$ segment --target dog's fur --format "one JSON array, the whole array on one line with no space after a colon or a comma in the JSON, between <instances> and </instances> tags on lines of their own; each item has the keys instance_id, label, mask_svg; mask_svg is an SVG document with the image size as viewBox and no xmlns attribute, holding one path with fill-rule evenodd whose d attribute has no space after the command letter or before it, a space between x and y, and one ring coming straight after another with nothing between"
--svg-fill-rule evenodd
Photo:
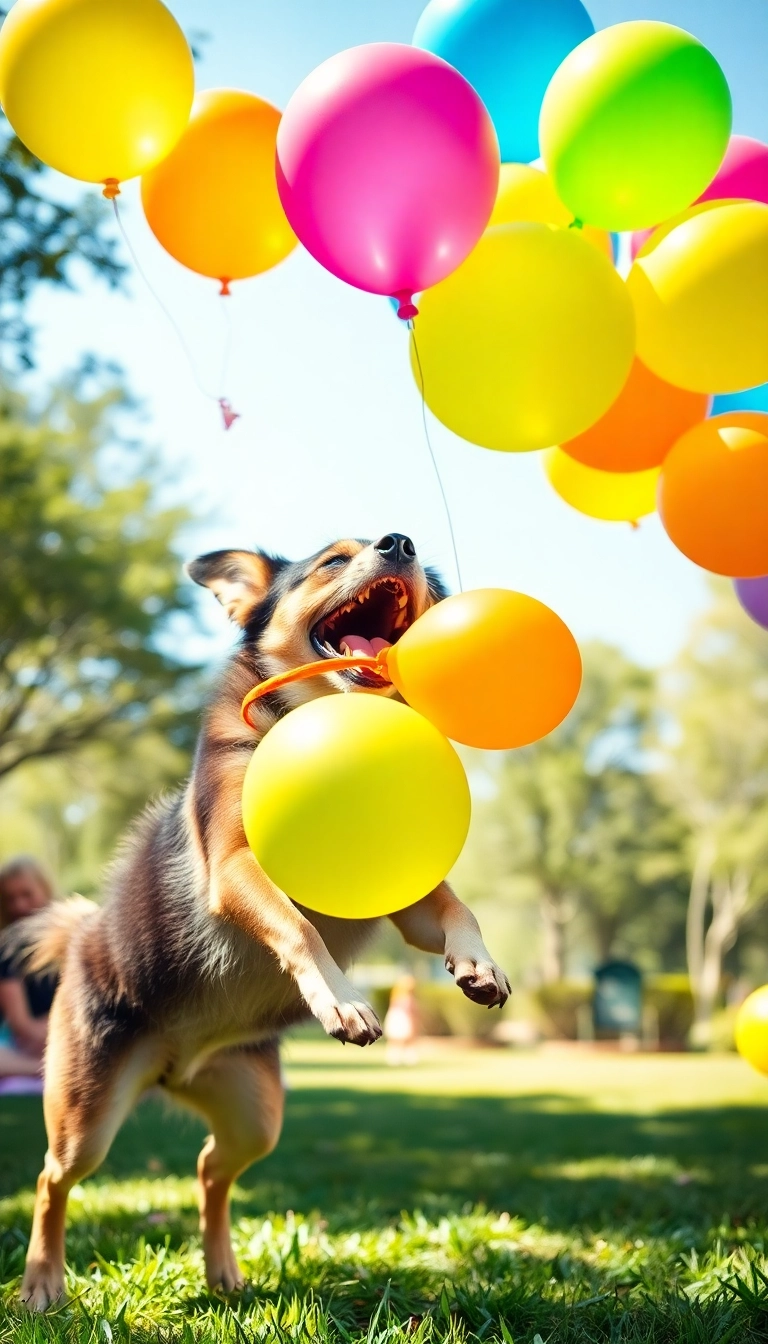
<instances>
[{"instance_id":1,"label":"dog's fur","mask_svg":"<svg viewBox=\"0 0 768 1344\"><path fill-rule=\"evenodd\" d=\"M390 696L393 688L366 672L327 673L262 699L252 708L253 730L242 723L239 706L248 689L263 678L334 651L321 641L325 617L357 599L374 584L375 602L366 609L392 639L444 593L437 577L421 567L407 539L395 537L394 548L352 540L339 542L297 565L261 552L229 551L205 555L188 566L191 578L211 589L244 633L205 714L191 780L181 793L148 809L123 847L111 872L103 907L80 900L55 906L16 925L16 940L31 966L59 965L62 976L52 1009L46 1065L45 1114L49 1146L39 1184L21 1298L40 1311L63 1294L65 1208L70 1187L98 1166L142 1090L156 1084L203 1115L212 1129L198 1160L200 1218L208 1283L231 1291L243 1283L229 1242L229 1188L240 1171L275 1147L281 1127L283 1101L276 1038L282 1029L313 1014L330 1035L364 1046L381 1035L377 1017L343 973L380 921L334 919L300 909L269 881L246 846L239 810L243 779L253 749L279 716L298 703L320 695L357 689ZM510 985L486 951L475 919L444 883L417 904L390 917L410 945L441 955L465 995L488 1006L505 1002Z\"/></svg>"}]
</instances>

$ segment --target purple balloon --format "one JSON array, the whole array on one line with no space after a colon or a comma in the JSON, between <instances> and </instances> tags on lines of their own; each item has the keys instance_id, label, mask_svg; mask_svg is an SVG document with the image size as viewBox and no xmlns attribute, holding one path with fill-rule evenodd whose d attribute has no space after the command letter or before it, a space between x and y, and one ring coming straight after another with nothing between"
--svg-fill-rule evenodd
<instances>
[{"instance_id":1,"label":"purple balloon","mask_svg":"<svg viewBox=\"0 0 768 1344\"><path fill-rule=\"evenodd\" d=\"M734 588L738 599L743 608L753 621L768 631L768 575L760 577L734 579Z\"/></svg>"}]
</instances>

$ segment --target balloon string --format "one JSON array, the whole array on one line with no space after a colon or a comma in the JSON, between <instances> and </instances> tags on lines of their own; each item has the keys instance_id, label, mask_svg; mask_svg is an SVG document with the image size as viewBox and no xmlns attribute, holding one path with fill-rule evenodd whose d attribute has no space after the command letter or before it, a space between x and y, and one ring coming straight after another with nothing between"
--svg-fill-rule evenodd
<instances>
[{"instance_id":1,"label":"balloon string","mask_svg":"<svg viewBox=\"0 0 768 1344\"><path fill-rule=\"evenodd\" d=\"M202 396L218 405L222 413L225 427L227 430L238 416L232 412L228 401L222 396L218 396L208 390L200 380L195 360L179 324L151 283L139 260L124 224L121 211L116 197L112 197L111 202L118 228L135 269L150 294L170 325L185 356L195 385ZM227 313L228 332L222 369L222 380L228 366L231 346L231 324Z\"/></svg>"},{"instance_id":2,"label":"balloon string","mask_svg":"<svg viewBox=\"0 0 768 1344\"><path fill-rule=\"evenodd\" d=\"M233 324L230 304L220 304L223 317L225 332L223 353L219 381L219 386L221 390L221 400L225 395L225 389L228 375L233 342Z\"/></svg>"},{"instance_id":3,"label":"balloon string","mask_svg":"<svg viewBox=\"0 0 768 1344\"><path fill-rule=\"evenodd\" d=\"M285 671L265 680L253 687L243 699L241 707L241 716L247 726L254 727L249 714L250 706L257 700L286 685L330 672L349 670L355 668L365 668L374 672L387 683L391 682L387 667L388 648L383 648L377 656L357 655L325 658Z\"/></svg>"},{"instance_id":4,"label":"balloon string","mask_svg":"<svg viewBox=\"0 0 768 1344\"><path fill-rule=\"evenodd\" d=\"M194 358L179 325L149 280L137 256L123 222L117 199L113 198L111 202L119 229L134 266L148 291L174 331L187 360L196 386L203 396L210 400L218 402L219 398L205 388L198 375Z\"/></svg>"},{"instance_id":5,"label":"balloon string","mask_svg":"<svg viewBox=\"0 0 768 1344\"><path fill-rule=\"evenodd\" d=\"M456 539L449 504L432 444L429 432L426 405L424 376L416 339L414 320L411 319L408 324L419 376L421 399L422 420L425 439L442 498L450 536L458 582L459 591L464 592Z\"/></svg>"}]
</instances>

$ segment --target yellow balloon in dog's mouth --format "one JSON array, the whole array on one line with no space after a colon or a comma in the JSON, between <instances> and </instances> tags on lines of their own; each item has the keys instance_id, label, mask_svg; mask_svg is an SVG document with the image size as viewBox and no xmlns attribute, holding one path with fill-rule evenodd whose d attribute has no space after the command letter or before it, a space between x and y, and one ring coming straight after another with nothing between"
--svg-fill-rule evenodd
<instances>
[{"instance_id":1,"label":"yellow balloon in dog's mouth","mask_svg":"<svg viewBox=\"0 0 768 1344\"><path fill-rule=\"evenodd\" d=\"M243 791L243 821L247 840L255 857L272 881L296 903L323 914L347 918L371 918L395 912L424 897L446 877L464 846L470 819L470 796L465 772L456 751L438 729L410 707L365 692L325 696L300 706L278 721L256 748L246 774Z\"/></svg>"}]
</instances>

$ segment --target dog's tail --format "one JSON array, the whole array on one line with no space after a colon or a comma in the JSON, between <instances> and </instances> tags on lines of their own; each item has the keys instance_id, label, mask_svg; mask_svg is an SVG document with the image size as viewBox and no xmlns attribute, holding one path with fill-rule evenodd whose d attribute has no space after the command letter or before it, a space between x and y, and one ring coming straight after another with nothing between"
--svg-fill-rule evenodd
<instances>
[{"instance_id":1,"label":"dog's tail","mask_svg":"<svg viewBox=\"0 0 768 1344\"><path fill-rule=\"evenodd\" d=\"M95 903L81 896L74 896L66 900L54 902L32 915L17 921L0 934L0 949L20 970L38 973L60 968L64 962L71 939L83 920L95 914L100 909Z\"/></svg>"}]
</instances>

